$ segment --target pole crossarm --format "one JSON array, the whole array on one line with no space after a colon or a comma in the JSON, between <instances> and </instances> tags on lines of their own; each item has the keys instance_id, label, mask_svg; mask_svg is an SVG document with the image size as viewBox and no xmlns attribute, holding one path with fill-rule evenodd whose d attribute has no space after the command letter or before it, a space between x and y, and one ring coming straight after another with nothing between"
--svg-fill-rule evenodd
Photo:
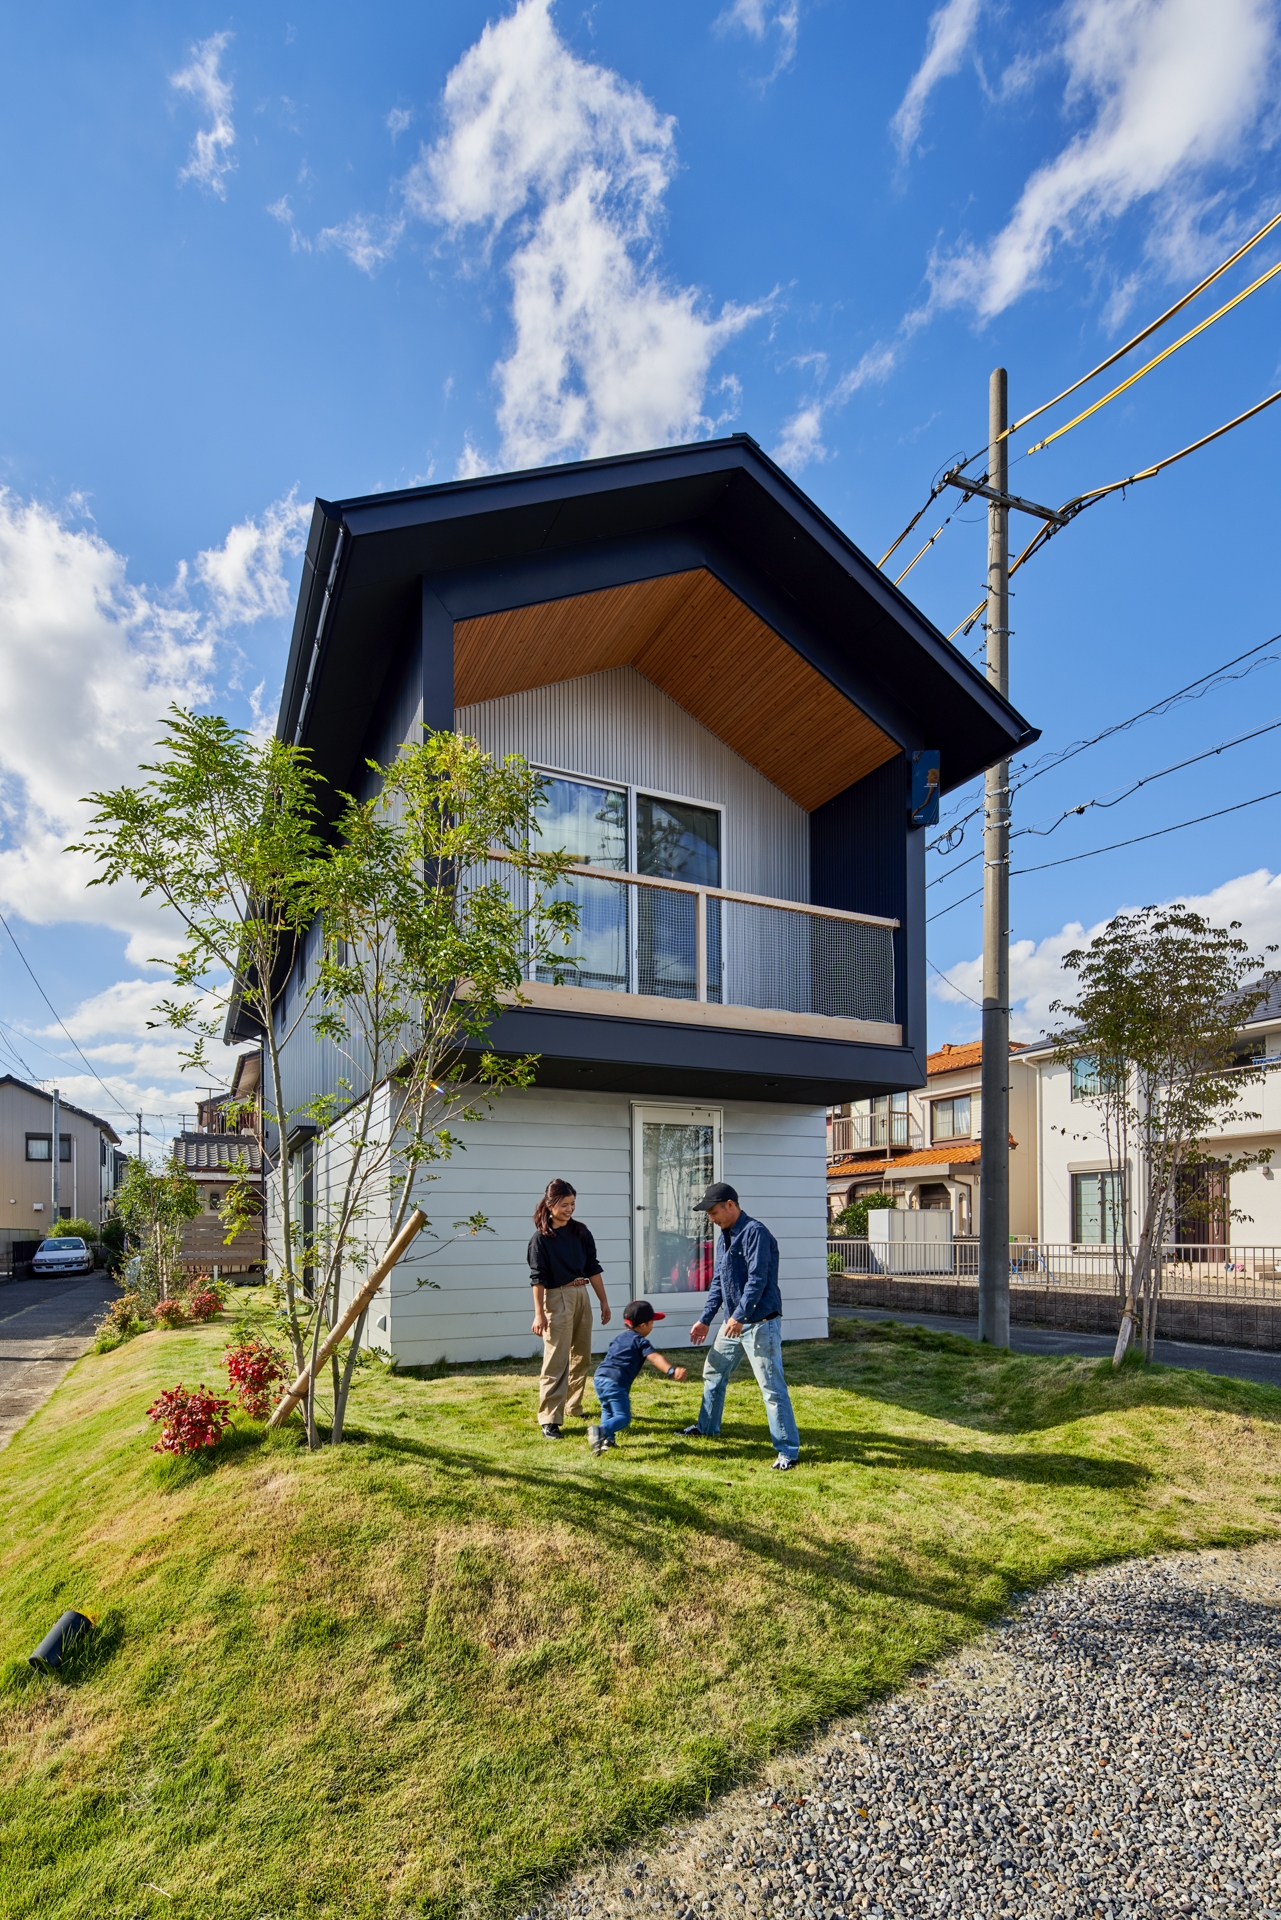
<instances>
[{"instance_id":1,"label":"pole crossarm","mask_svg":"<svg viewBox=\"0 0 1281 1920\"><path fill-rule=\"evenodd\" d=\"M1066 509L1052 509L971 479L954 470L944 475L942 484L955 486L969 495L977 495L991 503L1009 509L1017 510L1060 527L1066 526L1071 515Z\"/></svg>"}]
</instances>

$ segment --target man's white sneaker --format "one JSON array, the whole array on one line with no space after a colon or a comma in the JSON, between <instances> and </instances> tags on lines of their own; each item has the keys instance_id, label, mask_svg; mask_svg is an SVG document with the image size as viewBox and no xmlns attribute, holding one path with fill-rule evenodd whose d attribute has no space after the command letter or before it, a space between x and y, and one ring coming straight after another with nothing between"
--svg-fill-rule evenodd
<instances>
[{"instance_id":1,"label":"man's white sneaker","mask_svg":"<svg viewBox=\"0 0 1281 1920\"><path fill-rule=\"evenodd\" d=\"M779 1453L772 1465L772 1470L787 1471L795 1469L798 1462Z\"/></svg>"}]
</instances>

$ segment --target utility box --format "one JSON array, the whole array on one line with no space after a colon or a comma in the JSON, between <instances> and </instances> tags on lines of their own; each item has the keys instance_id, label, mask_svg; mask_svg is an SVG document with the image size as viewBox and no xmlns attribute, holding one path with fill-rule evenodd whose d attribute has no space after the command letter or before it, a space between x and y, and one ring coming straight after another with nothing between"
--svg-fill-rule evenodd
<instances>
[{"instance_id":1,"label":"utility box","mask_svg":"<svg viewBox=\"0 0 1281 1920\"><path fill-rule=\"evenodd\" d=\"M883 1208L868 1211L868 1228L870 1264L872 1272L894 1275L952 1272L952 1215L950 1210L938 1209L906 1210Z\"/></svg>"}]
</instances>

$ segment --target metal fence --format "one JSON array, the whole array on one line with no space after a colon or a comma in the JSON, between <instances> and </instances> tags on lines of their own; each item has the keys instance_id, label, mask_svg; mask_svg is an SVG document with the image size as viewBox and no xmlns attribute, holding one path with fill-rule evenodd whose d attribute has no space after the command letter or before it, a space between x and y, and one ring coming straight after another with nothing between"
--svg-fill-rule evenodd
<instances>
[{"instance_id":1,"label":"metal fence","mask_svg":"<svg viewBox=\"0 0 1281 1920\"><path fill-rule=\"evenodd\" d=\"M1281 1247L1163 1247L1161 1292L1166 1296L1231 1301L1281 1302ZM1104 1245L1057 1245L1025 1240L1010 1243L1010 1285L1066 1290L1119 1295L1124 1280L1122 1249ZM842 1265L832 1270L855 1274L977 1281L979 1239L964 1236L942 1246L889 1245L854 1239L830 1239L828 1248L839 1255Z\"/></svg>"},{"instance_id":2,"label":"metal fence","mask_svg":"<svg viewBox=\"0 0 1281 1920\"><path fill-rule=\"evenodd\" d=\"M575 902L580 923L566 946L565 964L537 969L539 982L774 1011L890 1023L895 1019L893 934L897 921L583 865L574 869L552 896ZM527 907L524 878L507 863L488 862L467 878L471 887L499 880L519 907Z\"/></svg>"}]
</instances>

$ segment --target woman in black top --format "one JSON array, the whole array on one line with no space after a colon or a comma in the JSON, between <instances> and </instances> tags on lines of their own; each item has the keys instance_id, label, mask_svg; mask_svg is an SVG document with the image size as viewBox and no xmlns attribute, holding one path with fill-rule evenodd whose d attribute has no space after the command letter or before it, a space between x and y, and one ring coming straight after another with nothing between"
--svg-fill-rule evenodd
<instances>
[{"instance_id":1,"label":"woman in black top","mask_svg":"<svg viewBox=\"0 0 1281 1920\"><path fill-rule=\"evenodd\" d=\"M588 1285L599 1299L603 1326L611 1316L592 1234L573 1217L576 1201L575 1189L563 1179L551 1180L534 1213L535 1232L529 1243L528 1259L534 1303L533 1331L544 1339L538 1419L544 1438L559 1439L565 1418L583 1418L582 1400L590 1362L592 1322Z\"/></svg>"}]
</instances>

